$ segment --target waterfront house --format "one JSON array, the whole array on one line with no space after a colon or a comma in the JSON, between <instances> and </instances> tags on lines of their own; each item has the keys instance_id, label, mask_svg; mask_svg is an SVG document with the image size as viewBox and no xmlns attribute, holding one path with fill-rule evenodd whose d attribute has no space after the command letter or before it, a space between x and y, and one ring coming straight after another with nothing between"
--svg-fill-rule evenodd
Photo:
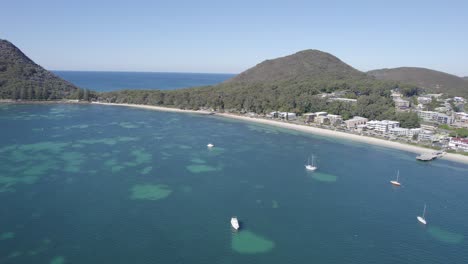
<instances>
[{"instance_id":1,"label":"waterfront house","mask_svg":"<svg viewBox=\"0 0 468 264\"><path fill-rule=\"evenodd\" d=\"M451 138L448 145L449 147L450 148L455 150L460 151L468 152L468 139L464 138Z\"/></svg>"}]
</instances>

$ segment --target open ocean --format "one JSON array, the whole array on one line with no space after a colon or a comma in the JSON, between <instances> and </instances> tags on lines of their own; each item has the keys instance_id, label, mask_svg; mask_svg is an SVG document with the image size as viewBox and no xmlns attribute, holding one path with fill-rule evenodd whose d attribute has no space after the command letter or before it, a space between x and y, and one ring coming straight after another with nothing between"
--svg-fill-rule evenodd
<instances>
[{"instance_id":1,"label":"open ocean","mask_svg":"<svg viewBox=\"0 0 468 264\"><path fill-rule=\"evenodd\" d=\"M156 89L165 90L176 89L200 86L212 85L220 83L235 76L234 74L193 73L174 73L152 72L111 72L89 71L54 71L55 74L72 83L79 87L99 91L109 91L125 89Z\"/></svg>"},{"instance_id":2,"label":"open ocean","mask_svg":"<svg viewBox=\"0 0 468 264\"><path fill-rule=\"evenodd\" d=\"M4 105L0 109L0 263L88 263L195 263L354 263L358 264L433 263L468 264L468 165L442 160L422 163L415 161L415 154L336 139L315 136L283 129L209 116L162 112L113 106L87 105ZM317 159L319 169L312 173L305 171L304 164L312 153ZM242 228L237 234L231 230L230 219L234 214L240 219ZM425 202L427 206L427 227L417 223L416 216L421 215ZM395 178L398 169L403 187L394 187L388 182ZM208 142L216 146L207 150Z\"/></svg>"}]
</instances>

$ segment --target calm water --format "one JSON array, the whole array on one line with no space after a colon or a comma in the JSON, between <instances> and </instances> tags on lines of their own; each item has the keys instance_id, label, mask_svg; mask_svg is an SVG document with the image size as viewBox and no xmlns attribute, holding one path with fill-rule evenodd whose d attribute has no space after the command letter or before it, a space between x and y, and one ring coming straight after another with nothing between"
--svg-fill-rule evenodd
<instances>
[{"instance_id":1,"label":"calm water","mask_svg":"<svg viewBox=\"0 0 468 264\"><path fill-rule=\"evenodd\" d=\"M409 153L296 133L269 127L211 117L115 107L76 105L0 105L0 201L0 263L301 263L468 263L468 166L440 160L429 163L417 163ZM312 173L304 171L304 163L312 152L318 158L319 171ZM232 215L238 215L243 228L238 234L231 231L229 221ZM420 225L415 218L422 213L423 203L427 203L427 226ZM396 174L398 168L400 173L401 188L392 187L389 182ZM216 145L211 151L205 147L210 142Z\"/></svg>"},{"instance_id":2,"label":"calm water","mask_svg":"<svg viewBox=\"0 0 468 264\"><path fill-rule=\"evenodd\" d=\"M103 72L81 71L54 71L54 73L68 81L80 87L98 91L110 91L124 89L158 89L165 90L210 85L220 83L234 76L234 74L221 74L199 73L173 73L151 72Z\"/></svg>"}]
</instances>

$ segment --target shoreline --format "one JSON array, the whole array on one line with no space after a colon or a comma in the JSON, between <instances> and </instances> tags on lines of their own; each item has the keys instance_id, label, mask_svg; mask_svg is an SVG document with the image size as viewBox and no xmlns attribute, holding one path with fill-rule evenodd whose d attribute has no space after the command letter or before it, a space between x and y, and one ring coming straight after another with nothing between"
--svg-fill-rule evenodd
<instances>
[{"instance_id":1,"label":"shoreline","mask_svg":"<svg viewBox=\"0 0 468 264\"><path fill-rule=\"evenodd\" d=\"M430 153L434 152L435 150L427 148L376 138L352 134L343 132L320 128L271 120L259 118L249 117L225 113L217 113L214 115L222 117L239 120L247 122L263 124L284 128L317 135L348 140L379 146L405 151L417 154ZM91 104L123 106L146 109L160 111L186 113L204 114L208 115L212 113L208 111L196 110L185 110L174 108L147 105L127 104L105 103L100 103L94 102ZM468 164L468 156L451 153L445 153L440 159L452 161L461 163ZM418 162L416 158L414 162Z\"/></svg>"},{"instance_id":2,"label":"shoreline","mask_svg":"<svg viewBox=\"0 0 468 264\"><path fill-rule=\"evenodd\" d=\"M406 144L400 142L390 141L382 139L364 136L337 131L309 126L259 118L249 117L225 113L215 113L216 116L244 121L253 123L264 124L273 126L307 133L317 135L348 140L373 145L385 147L409 152L417 154L430 153L434 152L435 150L428 148ZM159 111L208 115L212 115L213 112L201 110L186 110L175 108L147 105L110 103L96 102L92 102L88 104L97 105L120 106ZM451 153L445 153L440 159L452 161L460 163L468 164L468 156ZM76 103L63 101L59 103Z\"/></svg>"}]
</instances>

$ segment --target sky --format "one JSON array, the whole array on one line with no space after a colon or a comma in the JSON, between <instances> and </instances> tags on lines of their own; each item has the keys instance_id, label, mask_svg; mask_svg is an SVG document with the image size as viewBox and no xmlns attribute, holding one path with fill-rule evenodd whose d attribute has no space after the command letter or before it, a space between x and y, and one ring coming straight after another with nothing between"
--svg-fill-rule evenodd
<instances>
[{"instance_id":1,"label":"sky","mask_svg":"<svg viewBox=\"0 0 468 264\"><path fill-rule=\"evenodd\" d=\"M37 63L50 70L146 71L177 72L239 73L265 60L288 55L306 49L318 49L332 54L359 70L366 71L374 69L408 66L429 68L461 76L468 76L468 1L397 0L389 1L365 1L361 0L345 1L295 1L258 1L252 0L222 1L216 0L179 1L139 0L129 1L107 0L54 1L50 0L33 1L15 0L4 0L0 8L0 38L9 40Z\"/></svg>"}]
</instances>

